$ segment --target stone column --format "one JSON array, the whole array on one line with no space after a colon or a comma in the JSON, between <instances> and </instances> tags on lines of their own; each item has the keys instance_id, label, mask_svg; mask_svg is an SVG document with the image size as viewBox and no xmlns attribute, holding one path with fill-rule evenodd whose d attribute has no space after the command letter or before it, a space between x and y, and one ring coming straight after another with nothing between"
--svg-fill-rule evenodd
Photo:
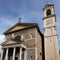
<instances>
[{"instance_id":1,"label":"stone column","mask_svg":"<svg viewBox=\"0 0 60 60\"><path fill-rule=\"evenodd\" d=\"M3 59L3 52L4 50L2 48L1 55L1 60Z\"/></svg>"},{"instance_id":2,"label":"stone column","mask_svg":"<svg viewBox=\"0 0 60 60\"><path fill-rule=\"evenodd\" d=\"M13 60L15 60L15 54L16 48L14 48L13 51Z\"/></svg>"},{"instance_id":3,"label":"stone column","mask_svg":"<svg viewBox=\"0 0 60 60\"><path fill-rule=\"evenodd\" d=\"M22 57L22 47L20 47L19 59L19 60L23 60L21 59Z\"/></svg>"},{"instance_id":4,"label":"stone column","mask_svg":"<svg viewBox=\"0 0 60 60\"><path fill-rule=\"evenodd\" d=\"M26 60L26 58L27 52L25 48L24 55L24 60Z\"/></svg>"},{"instance_id":5,"label":"stone column","mask_svg":"<svg viewBox=\"0 0 60 60\"><path fill-rule=\"evenodd\" d=\"M8 60L8 49L7 47L6 52L5 60Z\"/></svg>"}]
</instances>

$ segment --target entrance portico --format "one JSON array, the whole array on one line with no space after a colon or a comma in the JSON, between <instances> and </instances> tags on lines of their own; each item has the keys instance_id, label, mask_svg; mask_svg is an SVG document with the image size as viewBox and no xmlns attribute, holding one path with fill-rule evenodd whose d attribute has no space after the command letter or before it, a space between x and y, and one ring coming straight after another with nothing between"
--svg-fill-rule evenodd
<instances>
[{"instance_id":1,"label":"entrance portico","mask_svg":"<svg viewBox=\"0 0 60 60\"><path fill-rule=\"evenodd\" d=\"M3 48L1 55L1 60L25 60L26 54L26 52L25 54L26 49L22 47L16 47L12 48Z\"/></svg>"},{"instance_id":2,"label":"entrance portico","mask_svg":"<svg viewBox=\"0 0 60 60\"><path fill-rule=\"evenodd\" d=\"M24 44L22 43L15 43L15 41L13 45L13 43L11 43L11 41L6 42L6 40L3 44L2 42L2 49L1 56L1 60L26 60L26 48ZM7 42L8 44L6 44ZM10 43L9 43L9 42L10 42Z\"/></svg>"}]
</instances>

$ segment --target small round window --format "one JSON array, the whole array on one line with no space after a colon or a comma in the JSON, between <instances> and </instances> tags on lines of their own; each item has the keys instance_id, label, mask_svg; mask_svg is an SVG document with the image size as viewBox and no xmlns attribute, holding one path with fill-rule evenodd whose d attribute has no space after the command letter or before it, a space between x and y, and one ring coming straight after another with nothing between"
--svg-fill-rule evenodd
<instances>
[{"instance_id":1,"label":"small round window","mask_svg":"<svg viewBox=\"0 0 60 60\"><path fill-rule=\"evenodd\" d=\"M48 17L50 14L51 16L51 10L49 8L46 13Z\"/></svg>"},{"instance_id":2,"label":"small round window","mask_svg":"<svg viewBox=\"0 0 60 60\"><path fill-rule=\"evenodd\" d=\"M18 35L14 38L17 40L21 40L21 37L22 36Z\"/></svg>"}]
</instances>

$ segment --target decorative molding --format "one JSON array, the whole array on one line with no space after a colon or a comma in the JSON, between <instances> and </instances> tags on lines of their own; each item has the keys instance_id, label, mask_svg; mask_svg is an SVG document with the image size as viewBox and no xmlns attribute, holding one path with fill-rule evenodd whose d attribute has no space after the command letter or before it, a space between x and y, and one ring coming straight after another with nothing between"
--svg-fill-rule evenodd
<instances>
[{"instance_id":1,"label":"decorative molding","mask_svg":"<svg viewBox=\"0 0 60 60\"><path fill-rule=\"evenodd\" d=\"M58 34L54 35L45 36L43 37L47 37L58 36Z\"/></svg>"},{"instance_id":2,"label":"decorative molding","mask_svg":"<svg viewBox=\"0 0 60 60\"><path fill-rule=\"evenodd\" d=\"M44 20L48 18L55 17L57 16L54 14L55 15L51 15L43 18L42 20Z\"/></svg>"}]
</instances>

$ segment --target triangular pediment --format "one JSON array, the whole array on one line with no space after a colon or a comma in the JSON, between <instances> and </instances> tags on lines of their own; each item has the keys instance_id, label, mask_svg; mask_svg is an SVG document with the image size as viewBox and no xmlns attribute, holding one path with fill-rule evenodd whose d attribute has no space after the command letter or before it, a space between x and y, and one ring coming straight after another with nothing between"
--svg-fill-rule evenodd
<instances>
[{"instance_id":1,"label":"triangular pediment","mask_svg":"<svg viewBox=\"0 0 60 60\"><path fill-rule=\"evenodd\" d=\"M3 42L2 45L14 44L18 42L11 40L7 40Z\"/></svg>"},{"instance_id":2,"label":"triangular pediment","mask_svg":"<svg viewBox=\"0 0 60 60\"><path fill-rule=\"evenodd\" d=\"M17 24L12 27L5 32L3 33L5 34L11 32L18 30L24 29L29 27L37 25L34 23L19 23L21 24Z\"/></svg>"},{"instance_id":3,"label":"triangular pediment","mask_svg":"<svg viewBox=\"0 0 60 60\"><path fill-rule=\"evenodd\" d=\"M6 44L13 44L17 42L11 40L12 41L10 41Z\"/></svg>"},{"instance_id":4,"label":"triangular pediment","mask_svg":"<svg viewBox=\"0 0 60 60\"><path fill-rule=\"evenodd\" d=\"M26 28L28 26L17 26L13 27L11 30L7 31L10 32L22 29Z\"/></svg>"}]
</instances>

